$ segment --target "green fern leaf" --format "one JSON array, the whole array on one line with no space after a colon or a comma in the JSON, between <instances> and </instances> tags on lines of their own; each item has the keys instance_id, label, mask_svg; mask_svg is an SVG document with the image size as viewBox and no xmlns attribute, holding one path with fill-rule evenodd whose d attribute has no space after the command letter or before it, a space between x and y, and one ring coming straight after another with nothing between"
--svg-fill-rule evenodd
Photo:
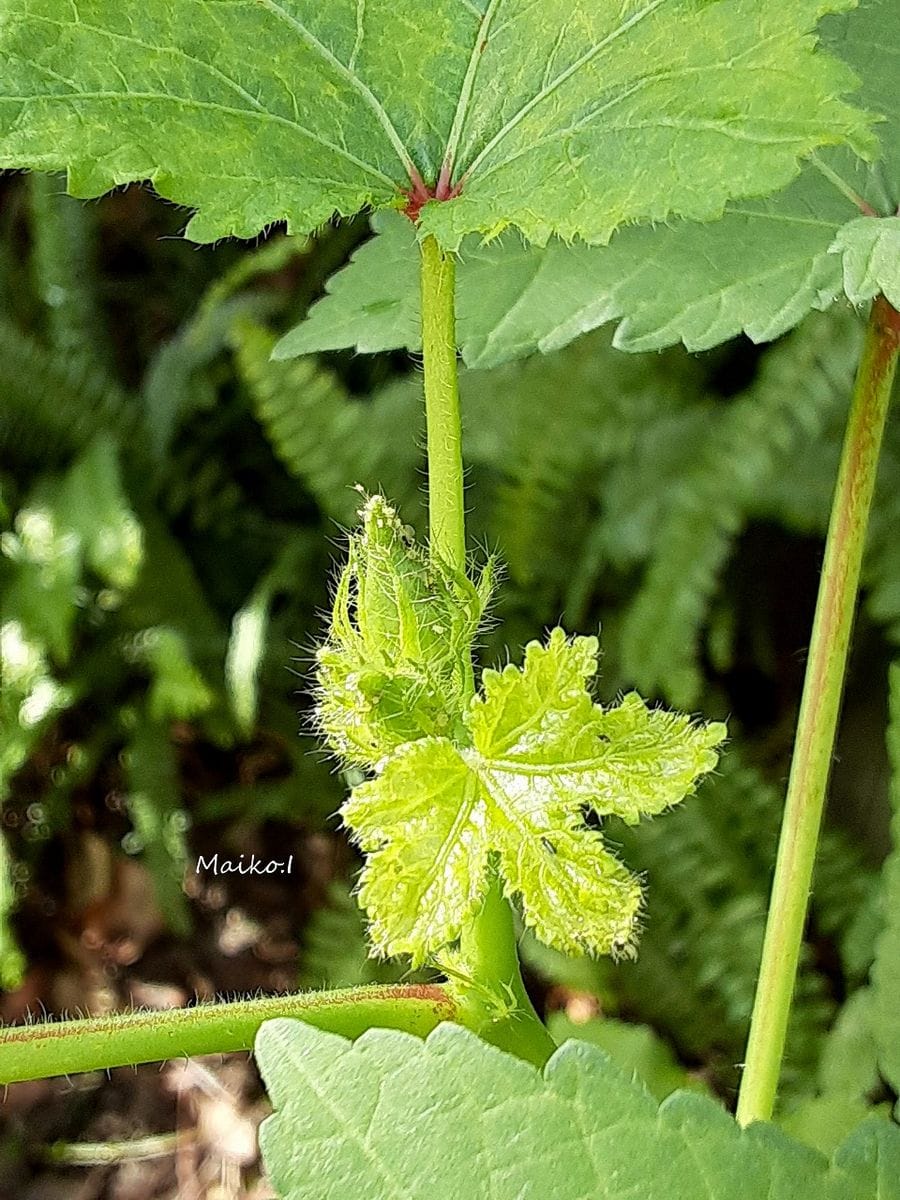
<instances>
[{"instance_id":1,"label":"green fern leaf","mask_svg":"<svg viewBox=\"0 0 900 1200\"><path fill-rule=\"evenodd\" d=\"M2 551L13 563L12 580L6 597L7 611L61 663L71 654L73 629L83 585L83 575L90 571L116 595L134 586L143 558L143 533L122 488L117 449L107 435L98 435L59 480L42 476L27 503L16 515L14 531L3 536Z\"/></svg>"},{"instance_id":2,"label":"green fern leaf","mask_svg":"<svg viewBox=\"0 0 900 1200\"><path fill-rule=\"evenodd\" d=\"M842 1140L868 1118L878 1116L889 1119L888 1105L872 1106L869 1098L878 1092L880 1085L875 1041L872 1030L872 997L869 988L861 988L852 994L842 1007L832 1028L824 1040L818 1071L818 1088L815 1094L790 1098L779 1118L779 1124L789 1133L824 1153L831 1154Z\"/></svg>"},{"instance_id":3,"label":"green fern leaf","mask_svg":"<svg viewBox=\"0 0 900 1200\"><path fill-rule=\"evenodd\" d=\"M304 931L301 967L298 984L301 988L340 988L399 982L406 974L402 965L377 960L370 955L364 915L346 884L335 882L329 890L327 903L315 911Z\"/></svg>"},{"instance_id":4,"label":"green fern leaf","mask_svg":"<svg viewBox=\"0 0 900 1200\"><path fill-rule=\"evenodd\" d=\"M769 478L790 460L793 445L819 437L836 402L847 395L853 372L858 341L857 323L843 315L819 320L765 357L758 381L745 394L716 412L695 464L677 483L669 500L669 511L657 532L655 553L623 627L621 653L625 675L644 691L661 694L682 708L697 704L702 680L697 662L698 636L721 570L734 540L759 496L765 494Z\"/></svg>"},{"instance_id":5,"label":"green fern leaf","mask_svg":"<svg viewBox=\"0 0 900 1200\"><path fill-rule=\"evenodd\" d=\"M872 978L874 1018L873 1028L878 1048L879 1065L886 1079L896 1091L900 1091L900 666L894 664L890 673L890 722L888 740L892 773L891 795L893 808L893 817L891 829L893 847L884 868L884 902L885 926L879 938Z\"/></svg>"},{"instance_id":6,"label":"green fern leaf","mask_svg":"<svg viewBox=\"0 0 900 1200\"><path fill-rule=\"evenodd\" d=\"M236 322L261 316L267 306L266 297L242 293L245 288L263 275L280 271L305 250L308 244L302 239L275 237L255 251L243 253L234 265L210 285L194 312L173 338L158 350L151 361L142 386L142 396L149 444L158 461L163 462L177 426L196 411L215 407L217 390L209 377L208 367L228 345Z\"/></svg>"},{"instance_id":7,"label":"green fern leaf","mask_svg":"<svg viewBox=\"0 0 900 1200\"><path fill-rule=\"evenodd\" d=\"M325 513L344 525L352 524L359 504L353 483L372 493L382 491L406 500L409 509L421 506L418 475L423 419L419 391L402 380L385 387L367 404L350 399L337 380L309 357L292 363L271 362L270 357L276 338L262 327L240 320L231 329L238 370L250 393L255 413L280 460L290 473L304 482Z\"/></svg>"},{"instance_id":8,"label":"green fern leaf","mask_svg":"<svg viewBox=\"0 0 900 1200\"><path fill-rule=\"evenodd\" d=\"M190 933L191 923L183 886L187 855L185 840L186 817L178 802L179 787L174 749L164 726L143 717L132 735L127 750L129 793L128 804L135 833L134 848L141 850L152 877L160 910L172 931L184 937Z\"/></svg>"},{"instance_id":9,"label":"green fern leaf","mask_svg":"<svg viewBox=\"0 0 900 1200\"><path fill-rule=\"evenodd\" d=\"M7 464L19 462L44 468L62 465L85 448L96 434L114 429L127 443L140 427L138 413L131 398L119 388L97 364L92 353L48 349L7 321L0 320L0 388L3 394L3 404L0 408L0 449Z\"/></svg>"},{"instance_id":10,"label":"green fern leaf","mask_svg":"<svg viewBox=\"0 0 900 1200\"><path fill-rule=\"evenodd\" d=\"M619 460L648 425L683 402L680 373L685 364L670 357L624 357L611 349L607 334L595 334L548 358L537 358L489 373L465 372L460 381L461 403L465 414L464 453L479 488L479 509L488 513L482 519L485 533L495 540L513 583L532 590L552 580L560 586L569 575L597 478L603 478L610 464Z\"/></svg>"},{"instance_id":11,"label":"green fern leaf","mask_svg":"<svg viewBox=\"0 0 900 1200\"><path fill-rule=\"evenodd\" d=\"M101 374L111 375L112 353L97 293L95 265L95 225L92 211L65 194L65 181L63 177L33 174L28 181L31 208L32 268L35 290L45 306L47 334L53 348L91 358Z\"/></svg>"},{"instance_id":12,"label":"green fern leaf","mask_svg":"<svg viewBox=\"0 0 900 1200\"><path fill-rule=\"evenodd\" d=\"M233 618L225 661L225 680L232 711L240 731L244 737L249 737L255 727L259 703L259 676L262 667L271 606L277 594L295 588L301 565L307 557L308 545L305 539L297 538L287 543L246 602Z\"/></svg>"},{"instance_id":13,"label":"green fern leaf","mask_svg":"<svg viewBox=\"0 0 900 1200\"><path fill-rule=\"evenodd\" d=\"M25 960L17 944L9 922L10 915L15 907L16 900L11 875L11 863L4 834L0 833L0 990L13 991L20 987L24 977Z\"/></svg>"}]
</instances>

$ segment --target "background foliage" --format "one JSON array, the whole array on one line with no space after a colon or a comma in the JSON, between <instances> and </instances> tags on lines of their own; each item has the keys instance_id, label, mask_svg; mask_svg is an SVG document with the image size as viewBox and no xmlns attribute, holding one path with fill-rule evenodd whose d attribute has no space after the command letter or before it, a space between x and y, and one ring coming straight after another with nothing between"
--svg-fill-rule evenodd
<instances>
[{"instance_id":1,"label":"background foliage","mask_svg":"<svg viewBox=\"0 0 900 1200\"><path fill-rule=\"evenodd\" d=\"M391 496L410 525L423 526L421 397L416 358L400 351L361 358L343 350L272 362L270 351L369 232L359 220L302 241L276 230L256 247L198 248L172 238L183 218L135 188L86 207L63 196L56 179L4 179L0 215L0 486L3 689L0 704L0 971L6 1020L28 1010L158 1003L160 986L179 996L401 978L406 965L371 962L351 888L358 864L332 819L345 787L308 732L309 647L321 631L332 557L359 505L353 483ZM499 552L507 577L482 649L485 662L519 661L521 644L560 621L570 632L602 633L600 694L606 700L633 686L650 698L729 721L730 741L717 774L665 821L631 828L609 821L604 833L647 878L648 901L637 962L570 960L525 940L530 985L560 1038L574 1032L603 1046L661 1096L685 1082L731 1103L746 1034L775 840L830 495L861 332L861 316L838 304L764 349L739 340L710 353L622 354L602 328L555 353L488 370L466 370L462 382L471 523L481 547ZM889 424L839 755L790 1037L781 1120L828 1151L870 1109L886 1114L896 1096L875 1068L867 974L883 921L876 871L888 848L887 667L900 639L900 421ZM25 1181L39 1142L107 1136L74 1101L54 1092L52 1115L27 1130L13 1109L3 1152ZM198 853L283 855L290 846L298 858L292 877L253 891L242 878L205 881L194 870Z\"/></svg>"}]
</instances>

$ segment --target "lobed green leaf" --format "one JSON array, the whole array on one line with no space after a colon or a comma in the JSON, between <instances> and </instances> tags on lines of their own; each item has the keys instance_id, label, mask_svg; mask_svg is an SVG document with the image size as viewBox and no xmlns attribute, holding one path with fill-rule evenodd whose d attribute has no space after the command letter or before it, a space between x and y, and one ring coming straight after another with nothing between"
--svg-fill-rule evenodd
<instances>
[{"instance_id":1,"label":"lobed green leaf","mask_svg":"<svg viewBox=\"0 0 900 1200\"><path fill-rule=\"evenodd\" d=\"M729 198L766 195L795 178L799 160L819 146L846 143L865 155L874 152L868 117L839 99L857 82L846 66L818 51L813 31L822 14L844 10L852 0L543 0L432 0L424 21L419 3L346 0L147 0L138 7L113 0L4 0L0 7L0 166L66 171L72 193L92 197L123 183L149 178L162 196L197 210L187 230L196 241L255 234L275 220L303 233L333 216L440 197L421 211L421 227L453 250L469 232L494 235L510 224L539 244L552 235L605 243L618 225L679 215L705 220L719 216Z\"/></svg>"},{"instance_id":2,"label":"lobed green leaf","mask_svg":"<svg viewBox=\"0 0 900 1200\"><path fill-rule=\"evenodd\" d=\"M605 248L551 241L544 247L526 246L509 236L485 246L472 237L460 245L459 298L459 344L469 366L488 367L533 351L549 352L606 321L620 321L614 344L627 351L658 349L681 341L689 350L705 350L742 332L757 342L772 340L796 325L810 310L829 306L842 290L842 227L861 214L857 201L889 222L900 203L900 116L896 88L896 47L900 42L900 7L891 0L864 0L852 11L823 20L823 44L843 57L863 80L859 101L885 118L878 126L881 157L871 165L846 148L824 149L786 189L765 199L732 201L719 222L671 220L661 227L620 227ZM278 352L284 356L352 345L363 351L418 345L414 232L386 216L374 223L379 236L358 251L350 267L335 277L326 296L303 324L282 339ZM854 299L853 271L843 268L849 296Z\"/></svg>"},{"instance_id":3,"label":"lobed green leaf","mask_svg":"<svg viewBox=\"0 0 900 1200\"><path fill-rule=\"evenodd\" d=\"M665 1196L667 1200L789 1200L810 1194L825 1200L896 1200L900 1195L900 1131L883 1121L866 1122L838 1149L832 1161L761 1122L743 1130L713 1100L679 1091L660 1104L640 1085L613 1066L603 1050L572 1040L556 1052L543 1071L486 1045L467 1030L443 1024L423 1042L407 1034L371 1029L355 1043L283 1018L262 1025L255 1050L276 1111L261 1127L261 1145L267 1169L281 1200L329 1200L352 1195L381 1200L428 1196L432 1200L519 1200L527 1196L572 1200L605 1200Z\"/></svg>"},{"instance_id":4,"label":"lobed green leaf","mask_svg":"<svg viewBox=\"0 0 900 1200\"><path fill-rule=\"evenodd\" d=\"M373 946L382 955L410 954L416 966L454 940L485 898L490 860L496 855L507 892L520 898L525 921L546 944L571 952L632 954L641 897L640 883L606 848L600 831L585 824L585 811L622 817L629 824L679 802L716 763L715 748L725 736L723 725L694 726L687 717L648 709L636 694L607 709L594 704L585 684L596 670L596 638L567 639L561 629L553 630L545 647L535 642L527 646L524 666L484 672L483 691L464 712L458 738L425 737L398 747L379 765L375 778L356 787L341 813L368 858L361 877L360 898L370 917Z\"/></svg>"},{"instance_id":5,"label":"lobed green leaf","mask_svg":"<svg viewBox=\"0 0 900 1200\"><path fill-rule=\"evenodd\" d=\"M863 304L882 292L895 308L900 308L900 217L884 218L861 217L845 225L839 232L832 247L833 252L842 254L844 289L847 296L854 304Z\"/></svg>"}]
</instances>

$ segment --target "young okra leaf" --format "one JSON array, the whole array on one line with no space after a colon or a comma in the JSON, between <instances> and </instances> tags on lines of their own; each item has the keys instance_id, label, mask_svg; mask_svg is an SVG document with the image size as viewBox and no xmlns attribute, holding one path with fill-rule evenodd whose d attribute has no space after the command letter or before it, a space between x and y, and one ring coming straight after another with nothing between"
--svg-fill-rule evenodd
<instances>
[{"instance_id":1,"label":"young okra leaf","mask_svg":"<svg viewBox=\"0 0 900 1200\"><path fill-rule=\"evenodd\" d=\"M871 167L846 148L823 149L788 188L765 199L732 201L721 220L707 224L681 219L656 228L631 226L619 229L605 248L550 241L546 247L525 246L513 236L485 245L472 237L462 244L458 291L459 343L468 366L488 367L533 351L550 352L603 322L619 320L614 344L627 351L657 349L682 341L689 350L705 350L742 332L759 343L787 332L813 308L824 309L842 292L843 225L853 231L861 211L853 196L881 217L890 218L900 202L900 113L896 85L896 47L900 42L900 6L893 0L861 0L857 9L824 20L821 38L830 51L843 57L863 79L859 102L885 117L876 127L882 155ZM309 319L281 340L281 356L354 345L362 351L419 346L418 301L414 282L417 260L413 231L383 217L375 226L380 235L359 250L351 266L334 278L331 294L312 309ZM844 277L851 300L868 298L855 289L845 260ZM859 246L860 232L849 234L848 244Z\"/></svg>"},{"instance_id":2,"label":"young okra leaf","mask_svg":"<svg viewBox=\"0 0 900 1200\"><path fill-rule=\"evenodd\" d=\"M351 537L347 563L340 576L335 593L329 637L317 654L317 716L322 733L333 750L350 763L372 767L402 744L433 734L447 734L463 709L473 642L493 588L491 561L476 584L455 572L417 545L393 508L379 495L368 498L360 512L362 529Z\"/></svg>"},{"instance_id":3,"label":"young okra leaf","mask_svg":"<svg viewBox=\"0 0 900 1200\"><path fill-rule=\"evenodd\" d=\"M552 234L604 243L619 224L679 215L700 219L717 218L729 198L766 194L791 182L800 160L818 146L847 143L865 155L873 149L866 117L839 98L856 84L846 67L818 50L813 31L822 14L843 10L851 0L557 0L442 0L365 4L352 0L147 0L137 7L114 0L0 0L0 165L67 171L72 192L91 197L123 182L151 178L160 194L197 210L188 231L199 242L230 235L249 237L271 222L285 220L290 230L308 231L337 213L407 204L424 229L453 249L468 232L495 234L511 224L539 243Z\"/></svg>"},{"instance_id":4,"label":"young okra leaf","mask_svg":"<svg viewBox=\"0 0 900 1200\"><path fill-rule=\"evenodd\" d=\"M555 1200L613 1200L663 1196L670 1200L786 1200L813 1195L822 1200L900 1200L900 1131L884 1121L865 1122L829 1160L765 1123L742 1129L713 1100L679 1091L659 1105L641 1085L615 1067L604 1052L583 1042L568 1041L541 1071L482 1042L467 1030L443 1024L423 1042L408 1034L370 1029L355 1043L292 1020L278 1019L262 1025L255 1052L276 1111L261 1127L260 1141L268 1173L282 1200L319 1200L323 1197L365 1196L369 1200L428 1197L432 1200L517 1200L526 1197L551 1197Z\"/></svg>"},{"instance_id":5,"label":"young okra leaf","mask_svg":"<svg viewBox=\"0 0 900 1200\"><path fill-rule=\"evenodd\" d=\"M619 705L604 709L593 702L586 685L596 670L597 639L581 637L568 640L561 629L553 630L545 647L535 642L527 646L524 666L484 671L483 692L463 712L457 737L424 737L396 748L379 766L375 778L356 787L341 812L355 839L369 855L361 877L360 898L370 917L370 933L375 951L387 955L409 954L417 965L458 937L465 922L480 908L487 888L489 863L495 855L507 892L520 898L525 921L545 943L570 953L631 953L641 898L640 882L606 849L601 832L584 823L587 809L601 817L614 814L633 824L680 801L714 765L725 730L721 724L694 725L684 716L647 708L636 694L627 695Z\"/></svg>"}]
</instances>

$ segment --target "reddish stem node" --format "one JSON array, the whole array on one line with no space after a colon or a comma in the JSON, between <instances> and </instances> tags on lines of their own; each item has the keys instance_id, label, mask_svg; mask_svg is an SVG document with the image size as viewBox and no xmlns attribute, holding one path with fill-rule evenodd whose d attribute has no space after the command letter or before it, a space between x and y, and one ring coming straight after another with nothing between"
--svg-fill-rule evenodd
<instances>
[{"instance_id":1,"label":"reddish stem node","mask_svg":"<svg viewBox=\"0 0 900 1200\"><path fill-rule=\"evenodd\" d=\"M403 210L405 214L415 225L418 221L422 207L431 200L444 201L452 200L461 193L464 177L452 186L450 182L450 169L446 161L442 167L436 186L428 186L417 172L412 179L412 186L403 192L408 201Z\"/></svg>"}]
</instances>

